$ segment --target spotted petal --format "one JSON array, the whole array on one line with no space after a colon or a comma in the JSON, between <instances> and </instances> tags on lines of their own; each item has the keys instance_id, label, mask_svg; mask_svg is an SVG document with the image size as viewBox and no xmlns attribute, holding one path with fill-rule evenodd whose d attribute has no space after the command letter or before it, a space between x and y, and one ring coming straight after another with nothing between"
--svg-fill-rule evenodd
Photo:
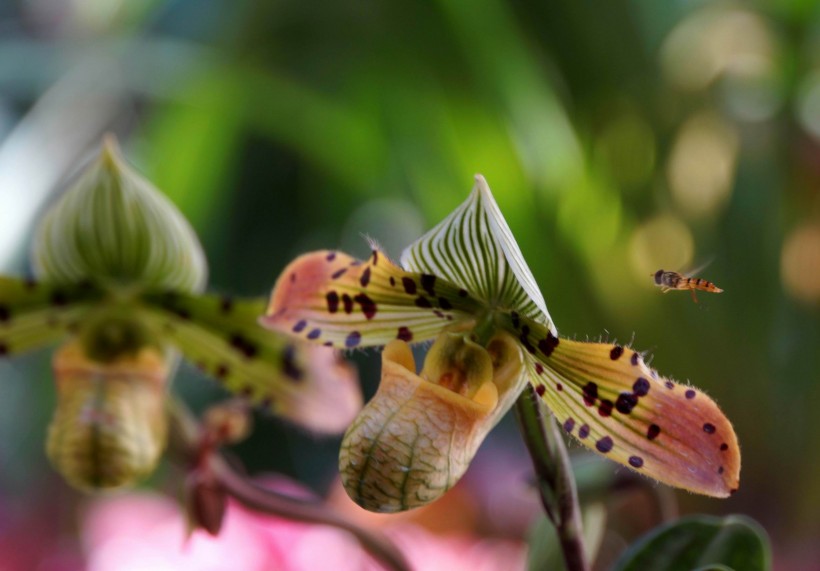
<instances>
[{"instance_id":1,"label":"spotted petal","mask_svg":"<svg viewBox=\"0 0 820 571\"><path fill-rule=\"evenodd\" d=\"M737 439L731 424L712 399L698 389L661 377L647 366L639 352L618 345L582 342L556 338L544 327L523 318L512 320L511 326L527 350L531 382L567 432L594 451L659 481L694 492L717 497L726 497L737 489L739 480L740 454Z\"/></svg>"},{"instance_id":2,"label":"spotted petal","mask_svg":"<svg viewBox=\"0 0 820 571\"><path fill-rule=\"evenodd\" d=\"M14 355L59 341L75 328L93 303L102 298L102 292L90 284L63 286L14 278L0 277L0 357L7 355Z\"/></svg>"},{"instance_id":3,"label":"spotted petal","mask_svg":"<svg viewBox=\"0 0 820 571\"><path fill-rule=\"evenodd\" d=\"M323 432L339 432L345 429L362 407L362 398L354 372L332 349L307 345L266 330L258 325L257 320L265 306L265 299L235 299L213 295L200 295L160 292L143 294L142 313L155 330L167 341L177 346L192 363L221 382L226 389L312 430Z\"/></svg>"},{"instance_id":4,"label":"spotted petal","mask_svg":"<svg viewBox=\"0 0 820 571\"><path fill-rule=\"evenodd\" d=\"M406 269L440 276L471 292L491 307L515 311L549 328L553 334L557 333L547 310L544 299L499 208L483 176L476 174L474 187L468 199L439 224L407 248L401 256L401 264Z\"/></svg>"},{"instance_id":5,"label":"spotted petal","mask_svg":"<svg viewBox=\"0 0 820 571\"><path fill-rule=\"evenodd\" d=\"M293 261L282 273L274 288L267 314L261 321L264 326L314 342L341 348L383 345L396 338L409 342L423 341L435 337L443 327L470 321L482 306L463 289L435 276L404 271L393 263L380 251L375 250L364 263L340 252L322 251L306 254Z\"/></svg>"}]
</instances>

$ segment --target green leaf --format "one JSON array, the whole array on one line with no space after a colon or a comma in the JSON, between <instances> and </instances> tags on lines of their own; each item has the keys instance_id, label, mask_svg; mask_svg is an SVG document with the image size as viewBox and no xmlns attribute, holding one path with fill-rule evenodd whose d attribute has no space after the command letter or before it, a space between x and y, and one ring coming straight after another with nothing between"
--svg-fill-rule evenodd
<instances>
[{"instance_id":1,"label":"green leaf","mask_svg":"<svg viewBox=\"0 0 820 571\"><path fill-rule=\"evenodd\" d=\"M741 515L731 515L724 518L705 516L695 516L681 519L674 523L657 528L645 536L627 550L613 567L613 571L642 571L648 569L663 571L688 571L696 568L713 570L726 568L747 571L766 571L771 569L771 556L768 538L765 532L754 520Z\"/></svg>"},{"instance_id":2,"label":"green leaf","mask_svg":"<svg viewBox=\"0 0 820 571\"><path fill-rule=\"evenodd\" d=\"M58 283L76 283L86 280L113 282L118 285L144 285L188 291L198 291L206 284L207 264L197 237L187 221L167 198L125 163L112 139L107 139L98 158L86 169L77 182L61 196L43 218L36 234L32 262L37 276Z\"/></svg>"},{"instance_id":3,"label":"green leaf","mask_svg":"<svg viewBox=\"0 0 820 571\"><path fill-rule=\"evenodd\" d=\"M503 216L500 211L484 178L476 174L476 183L468 199L439 224L407 248L401 256L401 264L406 269L435 275L446 279L470 292L492 308L514 311L547 327L553 334L557 333L549 315L542 295Z\"/></svg>"},{"instance_id":4,"label":"green leaf","mask_svg":"<svg viewBox=\"0 0 820 571\"><path fill-rule=\"evenodd\" d=\"M481 305L464 290L432 275L407 272L395 265L380 251L374 249L367 261L360 261L340 252L322 251L306 254L296 259L283 271L274 288L266 316L261 319L264 326L315 343L321 343L344 349L383 345L397 338L410 343L432 339L444 328L471 321Z\"/></svg>"},{"instance_id":5,"label":"green leaf","mask_svg":"<svg viewBox=\"0 0 820 571\"><path fill-rule=\"evenodd\" d=\"M257 322L265 307L265 299L236 299L215 295L201 295L162 291L142 294L140 312L154 331L165 341L177 346L190 361L204 372L217 379L226 389L312 430L323 432L336 432L344 430L361 408L362 400L355 373L332 349L312 346L263 329Z\"/></svg>"},{"instance_id":6,"label":"green leaf","mask_svg":"<svg viewBox=\"0 0 820 571\"><path fill-rule=\"evenodd\" d=\"M0 276L0 356L14 355L41 347L61 340L77 327L94 303L103 297L102 291L89 283L65 286L14 278Z\"/></svg>"}]
</instances>

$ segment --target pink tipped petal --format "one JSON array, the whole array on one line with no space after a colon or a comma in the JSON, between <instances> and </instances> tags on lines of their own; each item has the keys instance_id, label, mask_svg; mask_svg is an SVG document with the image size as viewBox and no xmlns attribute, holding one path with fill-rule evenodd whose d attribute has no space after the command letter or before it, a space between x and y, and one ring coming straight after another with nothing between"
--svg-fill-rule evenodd
<instances>
[{"instance_id":1,"label":"pink tipped petal","mask_svg":"<svg viewBox=\"0 0 820 571\"><path fill-rule=\"evenodd\" d=\"M647 366L639 353L619 345L581 342L556 338L544 328L528 320L518 324L519 338L528 350L528 365L532 384L550 408L561 426L591 450L661 482L697 493L717 497L727 497L737 489L739 481L740 453L737 438L730 422L712 399L698 389L661 377Z\"/></svg>"},{"instance_id":2,"label":"pink tipped petal","mask_svg":"<svg viewBox=\"0 0 820 571\"><path fill-rule=\"evenodd\" d=\"M366 261L359 261L341 252L321 251L310 253L297 258L285 269L274 287L267 313L260 321L263 326L309 341L346 349L359 347L383 345L396 338L410 343L432 338L444 327L470 320L472 315L480 306L466 291L432 275L407 272L395 265L381 251L375 250Z\"/></svg>"}]
</instances>

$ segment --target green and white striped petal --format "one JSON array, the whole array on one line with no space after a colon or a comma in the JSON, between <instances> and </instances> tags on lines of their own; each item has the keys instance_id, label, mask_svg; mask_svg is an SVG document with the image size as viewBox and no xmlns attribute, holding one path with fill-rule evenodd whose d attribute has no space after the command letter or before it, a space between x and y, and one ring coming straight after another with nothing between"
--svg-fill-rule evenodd
<instances>
[{"instance_id":1,"label":"green and white striped petal","mask_svg":"<svg viewBox=\"0 0 820 571\"><path fill-rule=\"evenodd\" d=\"M484 306L465 290L433 275L405 271L394 264L380 251L374 249L367 261L359 261L341 252L321 251L306 254L293 261L281 274L273 290L267 313L260 321L264 326L309 341L344 349L384 345L396 338L410 343L434 338L443 328L472 322Z\"/></svg>"},{"instance_id":2,"label":"green and white striped petal","mask_svg":"<svg viewBox=\"0 0 820 571\"><path fill-rule=\"evenodd\" d=\"M104 143L99 157L82 173L78 181L62 195L44 216L36 233L32 261L36 276L57 283L76 283L89 279L121 285L146 285L186 291L199 291L204 287L207 273L207 264L196 234L174 205L144 178L129 167L120 155L113 138Z\"/></svg>"},{"instance_id":3,"label":"green and white striped petal","mask_svg":"<svg viewBox=\"0 0 820 571\"><path fill-rule=\"evenodd\" d=\"M523 346L532 384L566 431L595 452L664 483L694 492L717 497L726 497L738 488L741 452L732 425L712 399L694 387L674 382L660 376L646 365L640 353L614 344L582 342L557 338L545 327L531 320L513 316L506 328L514 332Z\"/></svg>"},{"instance_id":4,"label":"green and white striped petal","mask_svg":"<svg viewBox=\"0 0 820 571\"><path fill-rule=\"evenodd\" d=\"M549 315L544 299L499 208L483 176L476 174L474 187L468 199L444 220L405 250L401 257L401 264L405 269L439 276L467 290L486 303L487 307L514 311L546 326L556 335L556 330Z\"/></svg>"},{"instance_id":5,"label":"green and white striped petal","mask_svg":"<svg viewBox=\"0 0 820 571\"><path fill-rule=\"evenodd\" d=\"M0 357L14 355L45 346L59 341L74 331L93 305L103 298L101 290L88 283L77 285L60 285L0 276Z\"/></svg>"},{"instance_id":6,"label":"green and white striped petal","mask_svg":"<svg viewBox=\"0 0 820 571\"><path fill-rule=\"evenodd\" d=\"M355 373L332 349L309 345L266 330L257 323L265 308L265 299L236 299L215 295L196 295L156 291L141 295L139 311L149 325L163 341L173 344L183 352L184 356L204 372L215 378L228 390L270 410L278 415L316 432L342 432L362 407L362 398Z\"/></svg>"}]
</instances>

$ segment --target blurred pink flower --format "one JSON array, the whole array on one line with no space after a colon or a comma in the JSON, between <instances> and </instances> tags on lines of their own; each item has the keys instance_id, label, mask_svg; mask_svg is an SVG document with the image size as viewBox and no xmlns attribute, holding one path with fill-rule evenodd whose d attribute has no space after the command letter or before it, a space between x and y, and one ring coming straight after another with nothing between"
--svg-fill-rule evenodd
<instances>
[{"instance_id":1,"label":"blurred pink flower","mask_svg":"<svg viewBox=\"0 0 820 571\"><path fill-rule=\"evenodd\" d=\"M304 524L252 512L233 502L229 504L224 525L218 538L213 538L202 532L195 532L188 540L184 517L178 505L169 499L155 494L134 494L94 500L86 512L83 535L88 561L87 571L312 571L318 569L332 569L340 571L377 571L381 568L348 533L324 525ZM411 523L399 522L381 528L405 555L414 570L485 571L524 569L526 556L525 546L521 542L479 538L468 535L448 536L436 535Z\"/></svg>"}]
</instances>

